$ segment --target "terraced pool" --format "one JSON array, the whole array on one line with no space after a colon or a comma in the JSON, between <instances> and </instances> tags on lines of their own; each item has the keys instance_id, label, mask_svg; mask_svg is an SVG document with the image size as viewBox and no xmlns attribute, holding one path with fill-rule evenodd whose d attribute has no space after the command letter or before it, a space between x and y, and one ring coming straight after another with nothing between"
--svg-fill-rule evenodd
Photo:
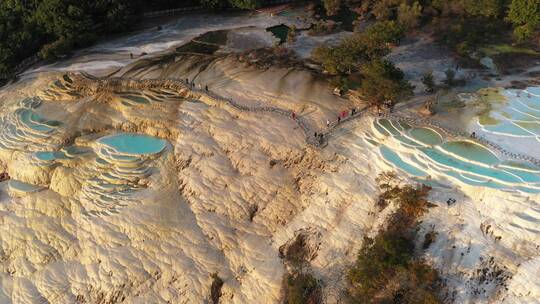
<instances>
[{"instance_id":1,"label":"terraced pool","mask_svg":"<svg viewBox=\"0 0 540 304\"><path fill-rule=\"evenodd\" d=\"M374 120L373 130L380 143L384 141L386 145L380 144L379 148L382 158L390 165L416 178L439 177L456 180L472 186L479 186L511 191L518 191L528 193L540 193L540 169L533 164L514 161L507 161L498 156L495 152L480 144L469 140L447 138L434 129L428 128L416 128L400 122L387 119ZM390 138L395 139L390 142L384 139Z\"/></svg>"},{"instance_id":2,"label":"terraced pool","mask_svg":"<svg viewBox=\"0 0 540 304\"><path fill-rule=\"evenodd\" d=\"M82 201L89 215L109 215L117 212L118 208L128 205L133 199L132 194L142 189L138 182L152 174L152 169L149 165L152 159L159 156L168 144L165 140L147 135L132 133L117 133L97 139L94 151L98 157L94 160L95 175L82 186L81 193Z\"/></svg>"},{"instance_id":3,"label":"terraced pool","mask_svg":"<svg viewBox=\"0 0 540 304\"><path fill-rule=\"evenodd\" d=\"M44 189L44 187L39 186L26 183L16 180L10 180L8 183L8 188L11 194L17 196L25 195L25 194L38 192Z\"/></svg>"},{"instance_id":4,"label":"terraced pool","mask_svg":"<svg viewBox=\"0 0 540 304\"><path fill-rule=\"evenodd\" d=\"M36 151L52 147L55 144L49 139L54 137L58 129L62 124L60 121L50 120L37 113L36 110L41 104L40 98L26 98L19 103L20 107L7 115L0 118L0 149L25 151L27 150Z\"/></svg>"},{"instance_id":5,"label":"terraced pool","mask_svg":"<svg viewBox=\"0 0 540 304\"><path fill-rule=\"evenodd\" d=\"M501 143L505 144L509 147L519 149L521 153L527 154L528 150L531 152L540 149L540 87L530 87L524 90L513 89L505 90L499 90L496 97L488 95L483 101L489 104L491 110L476 121L476 125L471 126L471 130L492 139L496 139Z\"/></svg>"},{"instance_id":6,"label":"terraced pool","mask_svg":"<svg viewBox=\"0 0 540 304\"><path fill-rule=\"evenodd\" d=\"M132 133L120 133L104 137L99 140L99 142L111 148L119 154L136 155L155 154L160 152L166 147L166 141L155 137Z\"/></svg>"}]
</instances>

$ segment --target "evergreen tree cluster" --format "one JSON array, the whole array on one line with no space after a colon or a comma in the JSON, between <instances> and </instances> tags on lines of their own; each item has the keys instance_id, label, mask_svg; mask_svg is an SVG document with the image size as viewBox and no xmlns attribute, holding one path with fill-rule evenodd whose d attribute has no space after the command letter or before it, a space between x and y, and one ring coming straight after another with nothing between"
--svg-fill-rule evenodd
<instances>
[{"instance_id":1,"label":"evergreen tree cluster","mask_svg":"<svg viewBox=\"0 0 540 304\"><path fill-rule=\"evenodd\" d=\"M132 27L143 12L162 9L175 8L181 6L191 6L202 5L211 9L221 9L227 7L234 7L244 9L251 9L261 4L258 0L188 0L184 1L166 0L1 0L0 5L0 74L8 73L21 61L35 54L45 59L57 57L65 54L74 48L85 46L92 42L100 35L124 31Z\"/></svg>"}]
</instances>

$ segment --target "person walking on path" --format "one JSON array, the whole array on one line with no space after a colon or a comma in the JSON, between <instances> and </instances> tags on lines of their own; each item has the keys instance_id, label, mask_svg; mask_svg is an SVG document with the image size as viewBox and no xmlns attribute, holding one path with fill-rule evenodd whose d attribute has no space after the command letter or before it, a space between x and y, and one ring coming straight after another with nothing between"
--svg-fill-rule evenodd
<instances>
[{"instance_id":1,"label":"person walking on path","mask_svg":"<svg viewBox=\"0 0 540 304\"><path fill-rule=\"evenodd\" d=\"M339 124L341 120L341 116L338 116L337 123Z\"/></svg>"},{"instance_id":2,"label":"person walking on path","mask_svg":"<svg viewBox=\"0 0 540 304\"><path fill-rule=\"evenodd\" d=\"M330 121L327 119L326 124L328 129L330 126Z\"/></svg>"},{"instance_id":3,"label":"person walking on path","mask_svg":"<svg viewBox=\"0 0 540 304\"><path fill-rule=\"evenodd\" d=\"M296 114L293 110L292 115L292 119L295 120L296 118Z\"/></svg>"}]
</instances>

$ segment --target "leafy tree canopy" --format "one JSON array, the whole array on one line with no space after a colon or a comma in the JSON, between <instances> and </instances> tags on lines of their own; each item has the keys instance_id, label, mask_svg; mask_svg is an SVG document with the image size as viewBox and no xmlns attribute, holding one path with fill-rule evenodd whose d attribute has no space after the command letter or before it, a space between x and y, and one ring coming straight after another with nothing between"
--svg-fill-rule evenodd
<instances>
[{"instance_id":1,"label":"leafy tree canopy","mask_svg":"<svg viewBox=\"0 0 540 304\"><path fill-rule=\"evenodd\" d=\"M518 39L518 40L523 41L533 35L535 30L540 27L540 1L536 0L513 0L510 5L508 16L508 20L515 26L514 33Z\"/></svg>"},{"instance_id":2,"label":"leafy tree canopy","mask_svg":"<svg viewBox=\"0 0 540 304\"><path fill-rule=\"evenodd\" d=\"M376 59L363 66L361 69L362 80L360 89L367 101L374 105L381 106L381 105L392 106L396 103L411 96L413 88L404 78L403 72L394 66L392 62L386 60Z\"/></svg>"},{"instance_id":3,"label":"leafy tree canopy","mask_svg":"<svg viewBox=\"0 0 540 304\"><path fill-rule=\"evenodd\" d=\"M134 24L139 13L150 10L170 8L174 8L180 5L194 5L201 4L207 7L216 9L231 6L246 9L252 9L261 4L259 0L188 0L184 1L166 0L153 0L149 1L135 0L1 0L0 5L0 73L8 73L21 61L35 54L39 54L42 58L49 58L58 56L68 53L72 48L86 45L94 40L98 35L126 30Z\"/></svg>"}]
</instances>

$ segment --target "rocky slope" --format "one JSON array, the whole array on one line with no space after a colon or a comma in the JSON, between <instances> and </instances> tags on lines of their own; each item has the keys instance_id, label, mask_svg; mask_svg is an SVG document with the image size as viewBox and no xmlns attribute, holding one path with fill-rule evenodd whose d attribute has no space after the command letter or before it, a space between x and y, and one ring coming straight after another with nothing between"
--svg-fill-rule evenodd
<instances>
[{"instance_id":1,"label":"rocky slope","mask_svg":"<svg viewBox=\"0 0 540 304\"><path fill-rule=\"evenodd\" d=\"M305 235L311 259L310 268L322 284L325 303L341 302L345 271L355 258L364 236L375 234L386 218L376 212L377 174L390 170L396 171L404 183L414 183L419 181L381 156L380 144L410 154L397 139L382 134L375 126L376 118L365 115L337 127L328 137L328 144L321 148L306 143L306 134L291 117L282 115L244 111L190 90L167 87L139 86L127 83L103 90L82 75L42 71L0 90L0 168L10 174L11 180L0 183L0 303L209 303L214 273L223 279L221 303L278 303L280 299L285 265L278 252L300 234ZM422 234L435 230L437 237L424 255L440 271L449 289L448 300L458 303L535 303L540 296L539 224L539 195L469 185L455 179L442 177L432 166L433 186L430 199L434 205L422 223ZM167 78L188 79L247 107L271 106L294 112L313 130L323 130L327 119L334 120L339 112L355 106L332 95L325 81L301 70L273 68L262 70L240 64L227 55L204 58L181 55L139 60L115 72L113 76L146 79ZM455 204L446 204L449 198L457 199Z\"/></svg>"}]
</instances>

